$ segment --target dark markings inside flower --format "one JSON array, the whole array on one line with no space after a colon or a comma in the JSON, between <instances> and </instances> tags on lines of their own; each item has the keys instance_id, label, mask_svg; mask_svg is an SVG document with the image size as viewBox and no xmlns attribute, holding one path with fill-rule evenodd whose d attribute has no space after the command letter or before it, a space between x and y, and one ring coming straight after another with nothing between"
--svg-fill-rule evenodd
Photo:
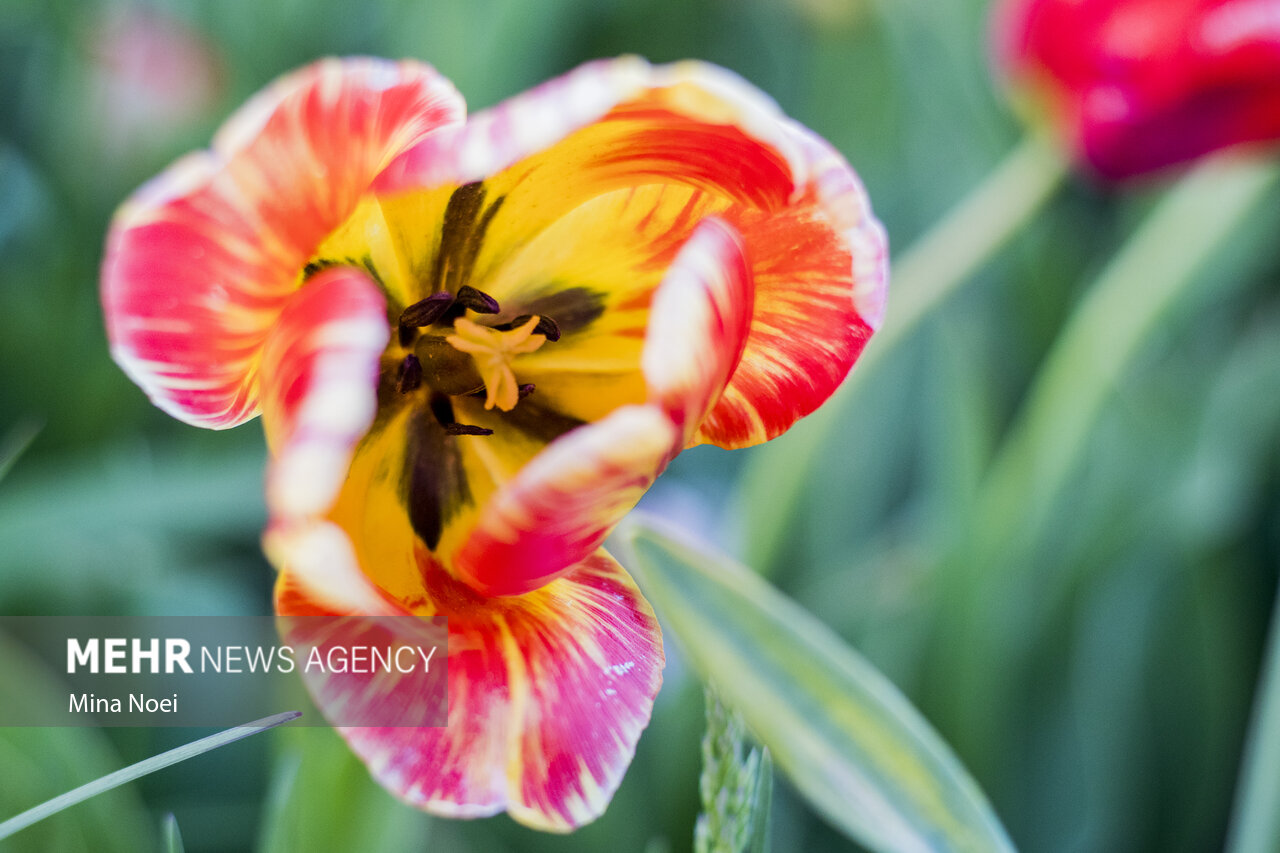
<instances>
[{"instance_id":1,"label":"dark markings inside flower","mask_svg":"<svg viewBox=\"0 0 1280 853\"><path fill-rule=\"evenodd\" d=\"M496 245L485 238L503 206L505 195L491 199L483 181L363 205L319 250L302 271L303 280L339 265L361 269L387 290L387 319L394 332L382 358L377 419L366 442L373 443L381 429L390 427L408 433L398 492L414 530L428 548L437 548L447 524L474 502L474 485L460 443L501 433L519 444L546 444L585 422L558 408L554 397L540 402L528 399L537 385L521 375L521 358L565 337L588 331L604 312L604 296L591 288L554 280L499 299L487 291L485 271L477 271L478 260ZM393 236L393 246L370 246L365 235L381 228Z\"/></svg>"}]
</instances>

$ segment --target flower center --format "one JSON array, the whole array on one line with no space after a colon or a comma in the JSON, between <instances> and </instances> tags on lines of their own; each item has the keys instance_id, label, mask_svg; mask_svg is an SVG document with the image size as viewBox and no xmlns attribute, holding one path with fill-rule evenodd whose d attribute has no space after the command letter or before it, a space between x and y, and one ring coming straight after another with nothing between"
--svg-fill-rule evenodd
<instances>
[{"instance_id":1,"label":"flower center","mask_svg":"<svg viewBox=\"0 0 1280 853\"><path fill-rule=\"evenodd\" d=\"M425 385L432 393L432 409L448 433L462 435L488 435L491 430L454 423L448 397L485 396L484 409L513 410L519 401L534 391L533 384L519 384L512 364L517 356L534 352L547 342L560 339L558 324L546 316L527 315L489 326L464 316L468 310L478 315L494 315L502 313L497 300L466 284L455 295L441 290L405 308L399 319L399 340L402 347L411 350L400 364L396 390L406 395Z\"/></svg>"}]
</instances>

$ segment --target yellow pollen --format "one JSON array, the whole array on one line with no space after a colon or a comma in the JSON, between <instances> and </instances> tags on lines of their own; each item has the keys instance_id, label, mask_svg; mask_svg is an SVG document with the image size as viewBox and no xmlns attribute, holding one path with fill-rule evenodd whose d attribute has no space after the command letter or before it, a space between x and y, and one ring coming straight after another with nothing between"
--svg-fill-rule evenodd
<instances>
[{"instance_id":1,"label":"yellow pollen","mask_svg":"<svg viewBox=\"0 0 1280 853\"><path fill-rule=\"evenodd\" d=\"M541 318L534 316L520 327L505 331L484 326L464 318L457 319L454 326L455 333L446 337L446 342L459 351L471 355L486 389L485 409L497 408L510 412L516 405L519 398L519 387L511 366L514 356L534 352L546 342L546 337L533 331Z\"/></svg>"}]
</instances>

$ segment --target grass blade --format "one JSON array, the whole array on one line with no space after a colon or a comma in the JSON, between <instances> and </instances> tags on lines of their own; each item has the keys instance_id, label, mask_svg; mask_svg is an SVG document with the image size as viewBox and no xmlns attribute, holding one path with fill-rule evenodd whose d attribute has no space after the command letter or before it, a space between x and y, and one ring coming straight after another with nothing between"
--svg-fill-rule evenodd
<instances>
[{"instance_id":1,"label":"grass blade","mask_svg":"<svg viewBox=\"0 0 1280 853\"><path fill-rule=\"evenodd\" d=\"M1232 853L1266 853L1280 849L1280 761L1280 599L1278 599L1272 622L1268 647L1258 688L1258 694L1251 731L1248 737L1229 841L1226 849Z\"/></svg>"},{"instance_id":2,"label":"grass blade","mask_svg":"<svg viewBox=\"0 0 1280 853\"><path fill-rule=\"evenodd\" d=\"M34 807L0 824L0 840L7 838L22 829L96 795L201 754L237 741L298 718L302 712L288 711L226 730L165 752L104 776Z\"/></svg>"},{"instance_id":3,"label":"grass blade","mask_svg":"<svg viewBox=\"0 0 1280 853\"><path fill-rule=\"evenodd\" d=\"M162 842L164 853L186 853L180 830L175 816L171 813L165 816L162 822Z\"/></svg>"},{"instance_id":4,"label":"grass blade","mask_svg":"<svg viewBox=\"0 0 1280 853\"><path fill-rule=\"evenodd\" d=\"M17 460L29 447L39 433L42 427L40 423L34 420L23 420L13 427L0 441L0 481L4 478Z\"/></svg>"}]
</instances>

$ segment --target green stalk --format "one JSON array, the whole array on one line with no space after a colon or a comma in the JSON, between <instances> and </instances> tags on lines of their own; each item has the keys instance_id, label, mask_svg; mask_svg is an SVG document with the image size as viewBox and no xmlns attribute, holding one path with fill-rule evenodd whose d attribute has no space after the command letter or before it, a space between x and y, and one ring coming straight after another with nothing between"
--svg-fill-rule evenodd
<instances>
[{"instance_id":1,"label":"green stalk","mask_svg":"<svg viewBox=\"0 0 1280 853\"><path fill-rule=\"evenodd\" d=\"M927 679L938 688L958 724L948 727L956 739L976 737L979 742L959 744L962 753L981 756L984 745L999 737L1000 721L991 708L1001 705L1002 680L1012 677L1009 666L993 666L992 661L1013 659L1035 620L1053 609L1043 596L1070 586L1039 584L1025 554L1051 521L1054 502L1087 455L1089 437L1122 377L1173 307L1188 297L1203 278L1202 271L1264 199L1270 198L1280 172L1274 165L1214 158L1200 165L1168 192L1089 289L1047 357L976 498L964 540L950 552L937 600L945 603L937 648L942 661ZM1003 605L1013 595L1037 604L1012 615Z\"/></svg>"},{"instance_id":2,"label":"green stalk","mask_svg":"<svg viewBox=\"0 0 1280 853\"><path fill-rule=\"evenodd\" d=\"M1085 454L1087 441L1099 416L1138 353L1172 308L1193 290L1207 264L1274 187L1278 172L1272 166L1219 159L1205 162L1171 190L1099 276L1067 324L1045 361L1023 407L988 475L978 507L982 521L980 553L987 554L1008 542L1007 521L1015 516L1024 541L1044 524L1050 505ZM971 564L972 572L986 572L988 567Z\"/></svg>"},{"instance_id":3,"label":"green stalk","mask_svg":"<svg viewBox=\"0 0 1280 853\"><path fill-rule=\"evenodd\" d=\"M104 776L40 804L0 824L0 841L33 824L92 797L164 768L295 719L301 716L301 712L292 711L278 714L226 730L165 752Z\"/></svg>"},{"instance_id":4,"label":"green stalk","mask_svg":"<svg viewBox=\"0 0 1280 853\"><path fill-rule=\"evenodd\" d=\"M916 327L989 261L1022 226L1033 218L1060 185L1066 172L1066 162L1054 145L1040 134L1029 135L976 187L891 265L890 297L884 326L875 334L849 379L831 399L783 440L755 450L743 474L743 495L770 495L770 501L752 500L742 509L747 518L749 563L766 574L772 572L801 503L799 499L822 451L837 428L857 405L862 386L869 384Z\"/></svg>"},{"instance_id":5,"label":"green stalk","mask_svg":"<svg viewBox=\"0 0 1280 853\"><path fill-rule=\"evenodd\" d=\"M1230 853L1272 853L1280 848L1280 598L1278 598L1271 625L1268 647L1259 684L1254 716L1246 745L1230 834L1226 850Z\"/></svg>"},{"instance_id":6,"label":"green stalk","mask_svg":"<svg viewBox=\"0 0 1280 853\"><path fill-rule=\"evenodd\" d=\"M772 787L772 762L768 748L752 747L740 714L724 705L710 684L705 688L706 728L702 742L703 765L699 785L702 808L695 825L694 842L695 853L767 853Z\"/></svg>"},{"instance_id":7,"label":"green stalk","mask_svg":"<svg viewBox=\"0 0 1280 853\"><path fill-rule=\"evenodd\" d=\"M41 423L28 419L21 421L9 430L0 441L0 479L4 478L17 460L31 445L41 430Z\"/></svg>"}]
</instances>

